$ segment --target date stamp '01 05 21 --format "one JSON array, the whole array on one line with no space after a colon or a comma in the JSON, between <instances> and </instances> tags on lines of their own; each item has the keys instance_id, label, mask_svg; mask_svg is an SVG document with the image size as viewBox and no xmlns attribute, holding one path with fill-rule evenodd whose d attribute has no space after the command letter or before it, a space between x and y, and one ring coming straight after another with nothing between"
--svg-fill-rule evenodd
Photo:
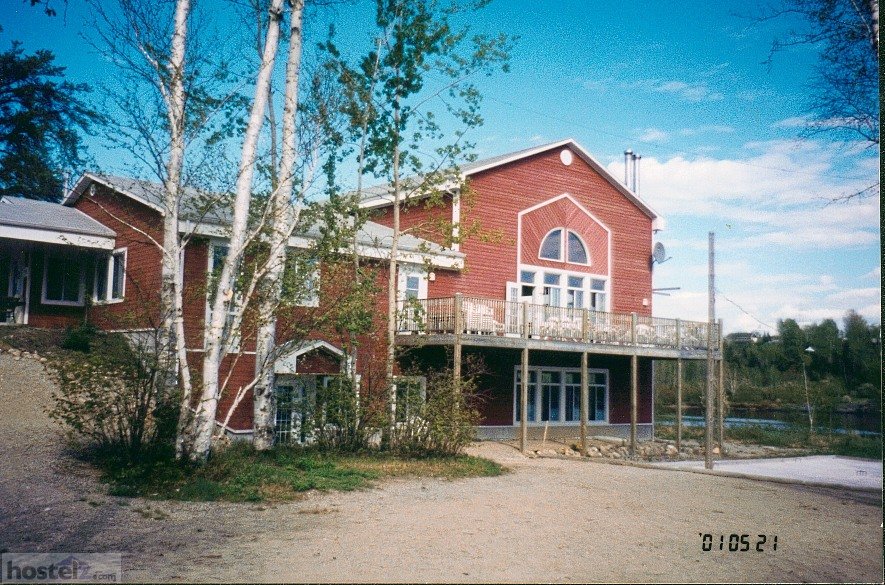
<instances>
[{"instance_id":1,"label":"date stamp '01 05 21","mask_svg":"<svg viewBox=\"0 0 885 585\"><path fill-rule=\"evenodd\" d=\"M758 535L742 534L725 534L697 533L701 539L701 551L706 552L717 550L731 552L746 552L751 551L756 552L777 551L778 541L778 537L774 535L756 534Z\"/></svg>"}]
</instances>

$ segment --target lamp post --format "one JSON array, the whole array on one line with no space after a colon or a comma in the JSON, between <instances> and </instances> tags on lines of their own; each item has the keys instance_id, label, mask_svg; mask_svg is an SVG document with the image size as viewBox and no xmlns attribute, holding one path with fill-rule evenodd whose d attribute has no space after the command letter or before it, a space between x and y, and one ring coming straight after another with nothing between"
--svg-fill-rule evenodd
<instances>
[{"instance_id":1,"label":"lamp post","mask_svg":"<svg viewBox=\"0 0 885 585\"><path fill-rule=\"evenodd\" d=\"M813 411L810 403L810 399L805 361L803 355L802 359L803 377L806 400L806 408L809 421L809 434L813 434ZM809 354L814 353L813 347L809 346L804 351Z\"/></svg>"}]
</instances>

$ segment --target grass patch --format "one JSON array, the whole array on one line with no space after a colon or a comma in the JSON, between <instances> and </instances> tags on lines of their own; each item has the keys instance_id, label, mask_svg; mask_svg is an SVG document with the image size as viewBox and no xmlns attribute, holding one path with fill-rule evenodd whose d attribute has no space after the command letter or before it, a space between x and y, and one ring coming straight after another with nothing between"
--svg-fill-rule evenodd
<instances>
[{"instance_id":1,"label":"grass patch","mask_svg":"<svg viewBox=\"0 0 885 585\"><path fill-rule=\"evenodd\" d=\"M202 466L177 462L168 456L155 457L145 456L135 465L99 453L91 459L101 467L111 495L175 500L244 502L287 501L298 499L308 490L347 491L365 488L380 479L394 477L439 477L448 479L500 475L504 470L497 463L480 458L462 455L445 456L403 457L379 452L341 453L294 447L278 447L266 452L256 452L249 444L236 444L213 456Z\"/></svg>"},{"instance_id":2,"label":"grass patch","mask_svg":"<svg viewBox=\"0 0 885 585\"><path fill-rule=\"evenodd\" d=\"M726 441L783 448L805 449L814 454L828 454L857 457L878 460L882 460L882 443L879 437L865 437L851 434L831 433L816 433L809 435L808 430L795 426L790 426L784 429L775 429L763 426L751 425L726 429ZM658 438L674 440L676 435L675 423L656 425L655 434ZM704 440L704 428L683 426L683 439Z\"/></svg>"}]
</instances>

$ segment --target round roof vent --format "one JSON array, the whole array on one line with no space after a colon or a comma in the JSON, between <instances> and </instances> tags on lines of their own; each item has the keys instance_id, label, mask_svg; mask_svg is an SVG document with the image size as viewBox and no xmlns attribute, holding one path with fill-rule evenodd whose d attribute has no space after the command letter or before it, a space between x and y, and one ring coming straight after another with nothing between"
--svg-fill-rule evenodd
<instances>
[{"instance_id":1,"label":"round roof vent","mask_svg":"<svg viewBox=\"0 0 885 585\"><path fill-rule=\"evenodd\" d=\"M560 154L560 159L562 163L566 166L570 166L573 161L573 155L571 151L567 149L563 149Z\"/></svg>"}]
</instances>

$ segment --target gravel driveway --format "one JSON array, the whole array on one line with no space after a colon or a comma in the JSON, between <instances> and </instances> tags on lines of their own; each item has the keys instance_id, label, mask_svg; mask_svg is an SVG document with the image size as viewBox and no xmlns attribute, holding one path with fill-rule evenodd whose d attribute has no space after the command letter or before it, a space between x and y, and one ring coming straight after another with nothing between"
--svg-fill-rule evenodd
<instances>
[{"instance_id":1,"label":"gravel driveway","mask_svg":"<svg viewBox=\"0 0 885 585\"><path fill-rule=\"evenodd\" d=\"M301 502L273 505L157 502L109 497L93 472L65 455L62 442L42 411L52 389L39 362L2 355L0 366L0 551L123 552L126 580L199 581L678 581L882 581L882 509L879 495L776 484L732 478L551 458L527 459L505 445L484 442L473 450L499 460L512 470L501 477L449 481L432 479L388 481L357 493L311 493ZM778 536L778 550L735 552L702 549L700 534L741 534Z\"/></svg>"}]
</instances>

